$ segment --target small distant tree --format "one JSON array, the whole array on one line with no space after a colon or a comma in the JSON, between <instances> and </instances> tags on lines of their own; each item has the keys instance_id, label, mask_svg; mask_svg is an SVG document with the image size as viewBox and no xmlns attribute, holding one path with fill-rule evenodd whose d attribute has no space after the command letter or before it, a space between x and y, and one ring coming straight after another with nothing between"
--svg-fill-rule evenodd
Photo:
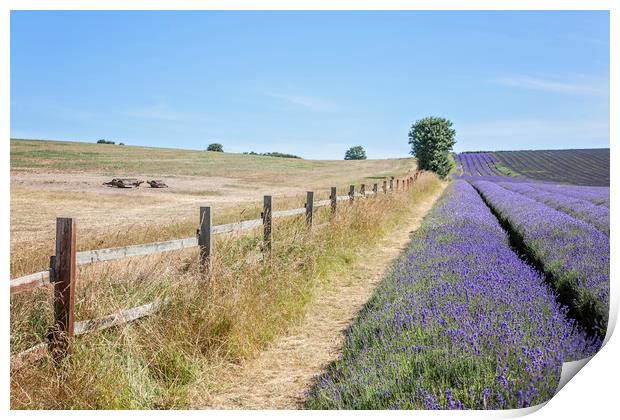
<instances>
[{"instance_id":1,"label":"small distant tree","mask_svg":"<svg viewBox=\"0 0 620 420\"><path fill-rule=\"evenodd\" d=\"M105 139L100 139L96 141L98 142L96 143L101 144L115 144L115 142L114 141L110 141Z\"/></svg>"},{"instance_id":2,"label":"small distant tree","mask_svg":"<svg viewBox=\"0 0 620 420\"><path fill-rule=\"evenodd\" d=\"M363 160L367 159L367 157L365 151L362 146L356 146L349 148L346 152L344 158L344 160Z\"/></svg>"},{"instance_id":3,"label":"small distant tree","mask_svg":"<svg viewBox=\"0 0 620 420\"><path fill-rule=\"evenodd\" d=\"M124 146L122 145L126 145L122 142L120 142L119 145Z\"/></svg>"},{"instance_id":4,"label":"small distant tree","mask_svg":"<svg viewBox=\"0 0 620 420\"><path fill-rule=\"evenodd\" d=\"M208 146L207 151L220 152L224 152L222 144L217 143L213 143Z\"/></svg>"},{"instance_id":5,"label":"small distant tree","mask_svg":"<svg viewBox=\"0 0 620 420\"><path fill-rule=\"evenodd\" d=\"M436 172L441 178L445 178L450 172L452 168L453 162L450 158L450 153L455 143L455 131L452 127L452 122L448 119L437 117L426 117L415 122L411 127L409 134L409 144L411 144L411 154L417 158L419 168L425 170L430 170Z\"/></svg>"}]
</instances>

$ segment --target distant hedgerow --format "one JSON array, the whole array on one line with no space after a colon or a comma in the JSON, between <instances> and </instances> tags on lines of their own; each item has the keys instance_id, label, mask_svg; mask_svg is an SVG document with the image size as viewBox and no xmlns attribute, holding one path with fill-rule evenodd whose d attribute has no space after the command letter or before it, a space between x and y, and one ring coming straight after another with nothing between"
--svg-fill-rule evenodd
<instances>
[{"instance_id":1,"label":"distant hedgerow","mask_svg":"<svg viewBox=\"0 0 620 420\"><path fill-rule=\"evenodd\" d=\"M245 152L242 154L251 155L265 156L274 157L288 158L297 159L302 159L301 157L296 155L292 154L277 152L273 152L257 153L253 151L249 152Z\"/></svg>"}]
</instances>

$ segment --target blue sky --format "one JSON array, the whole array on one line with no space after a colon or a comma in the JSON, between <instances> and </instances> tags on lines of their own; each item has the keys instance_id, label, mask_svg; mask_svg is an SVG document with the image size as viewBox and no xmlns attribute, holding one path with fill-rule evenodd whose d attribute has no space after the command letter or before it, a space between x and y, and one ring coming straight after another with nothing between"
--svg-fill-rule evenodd
<instances>
[{"instance_id":1,"label":"blue sky","mask_svg":"<svg viewBox=\"0 0 620 420\"><path fill-rule=\"evenodd\" d=\"M133 145L203 149L211 142L222 143L226 151L280 151L318 159L341 159L349 146L364 145L369 158L399 157L408 155L407 134L412 121L433 114L451 119L457 132L456 151L557 148L609 147L609 12L532 11L528 12L216 12L13 11L11 15L11 137L93 141L104 138Z\"/></svg>"}]
</instances>

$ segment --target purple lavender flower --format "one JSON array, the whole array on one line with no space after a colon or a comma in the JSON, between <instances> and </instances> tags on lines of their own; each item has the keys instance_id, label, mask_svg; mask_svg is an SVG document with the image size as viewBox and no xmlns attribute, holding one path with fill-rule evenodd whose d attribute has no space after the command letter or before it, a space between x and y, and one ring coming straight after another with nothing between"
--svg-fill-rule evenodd
<instances>
[{"instance_id":1,"label":"purple lavender flower","mask_svg":"<svg viewBox=\"0 0 620 420\"><path fill-rule=\"evenodd\" d=\"M494 183L477 180L474 184L491 206L522 239L523 243L536 261L540 262L544 271L549 275L562 300L569 304L572 316L576 317L588 330L604 337L606 332L609 309L609 269L610 249L609 238L591 225L522 195L508 190Z\"/></svg>"},{"instance_id":2,"label":"purple lavender flower","mask_svg":"<svg viewBox=\"0 0 620 420\"><path fill-rule=\"evenodd\" d=\"M311 389L307 403L308 408L379 409L384 408L446 409L469 408L513 408L542 403L553 395L558 383L563 362L582 358L594 353L600 345L599 340L588 338L572 319L567 318L567 309L555 301L555 294L537 271L525 263L512 251L507 234L474 189L465 181L455 181L417 232L408 247L347 332L342 356L330 364Z\"/></svg>"},{"instance_id":3,"label":"purple lavender flower","mask_svg":"<svg viewBox=\"0 0 620 420\"><path fill-rule=\"evenodd\" d=\"M592 225L595 228L609 236L610 218L609 208L595 204L590 201L577 198L564 194L562 188L555 188L555 192L541 187L538 184L514 183L505 183L503 182L498 184L509 190L523 195Z\"/></svg>"}]
</instances>

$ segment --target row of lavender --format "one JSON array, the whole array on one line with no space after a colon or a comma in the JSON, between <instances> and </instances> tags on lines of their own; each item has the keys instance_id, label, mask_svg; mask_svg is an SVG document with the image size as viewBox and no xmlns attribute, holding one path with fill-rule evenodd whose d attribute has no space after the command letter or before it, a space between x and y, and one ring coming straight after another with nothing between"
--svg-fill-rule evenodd
<instances>
[{"instance_id":1,"label":"row of lavender","mask_svg":"<svg viewBox=\"0 0 620 420\"><path fill-rule=\"evenodd\" d=\"M604 337L606 333L609 310L609 291L610 246L609 237L591 225L516 192L510 191L495 183L484 181L475 181L474 185L498 216L503 221L522 244L527 255L546 273L559 295L559 299L570 307L570 315L574 317L592 334Z\"/></svg>"},{"instance_id":2,"label":"row of lavender","mask_svg":"<svg viewBox=\"0 0 620 420\"><path fill-rule=\"evenodd\" d=\"M596 352L601 342L597 339L589 339L566 315L566 309L556 302L555 295L537 271L522 261L512 250L506 233L472 186L463 181L455 181L418 231L407 250L348 331L342 356L327 367L310 392L307 404L309 408L426 408L512 408L529 406L547 401L556 390L563 362L581 358Z\"/></svg>"},{"instance_id":3,"label":"row of lavender","mask_svg":"<svg viewBox=\"0 0 620 420\"><path fill-rule=\"evenodd\" d=\"M463 175L468 176L503 176L504 174L498 170L496 166L498 162L497 158L491 153L462 153L457 156L458 164L459 162L463 169Z\"/></svg>"},{"instance_id":4,"label":"row of lavender","mask_svg":"<svg viewBox=\"0 0 620 420\"><path fill-rule=\"evenodd\" d=\"M582 186L568 185L552 184L538 183L534 185L540 189L551 192L560 193L569 197L572 197L588 201L596 205L599 205L608 208L610 207L610 187L592 186Z\"/></svg>"},{"instance_id":5,"label":"row of lavender","mask_svg":"<svg viewBox=\"0 0 620 420\"><path fill-rule=\"evenodd\" d=\"M538 184L516 183L499 183L499 185L511 191L516 192L583 221L587 222L600 231L609 236L610 226L610 211L608 207L597 205L589 201L566 195L563 188L559 187L554 190L541 189Z\"/></svg>"}]
</instances>

